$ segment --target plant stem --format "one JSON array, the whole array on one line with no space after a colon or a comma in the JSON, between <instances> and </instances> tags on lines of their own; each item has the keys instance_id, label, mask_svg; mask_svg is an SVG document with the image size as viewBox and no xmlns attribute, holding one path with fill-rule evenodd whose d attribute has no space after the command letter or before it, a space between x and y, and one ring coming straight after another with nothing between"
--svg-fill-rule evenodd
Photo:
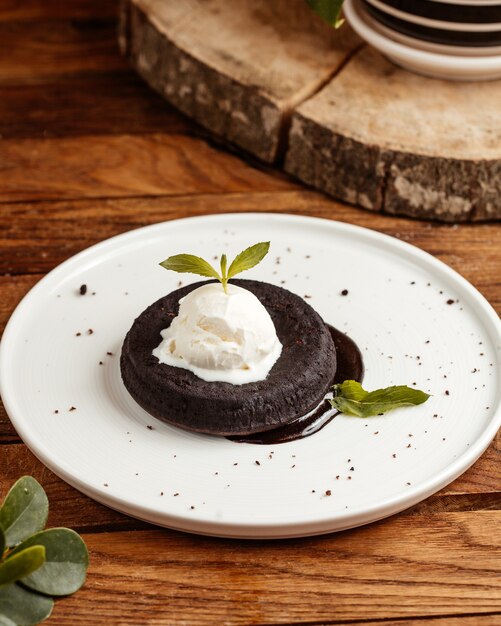
<instances>
[{"instance_id":1,"label":"plant stem","mask_svg":"<svg viewBox=\"0 0 501 626\"><path fill-rule=\"evenodd\" d=\"M227 285L228 281L227 272L227 259L226 254L222 254L220 261L221 273L221 281L225 294L227 294Z\"/></svg>"}]
</instances>

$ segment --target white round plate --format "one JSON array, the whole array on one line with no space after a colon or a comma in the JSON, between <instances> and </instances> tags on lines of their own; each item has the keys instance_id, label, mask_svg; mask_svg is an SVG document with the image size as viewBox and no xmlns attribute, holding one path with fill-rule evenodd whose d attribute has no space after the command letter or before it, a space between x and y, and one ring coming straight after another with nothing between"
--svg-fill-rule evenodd
<instances>
[{"instance_id":1,"label":"white round plate","mask_svg":"<svg viewBox=\"0 0 501 626\"><path fill-rule=\"evenodd\" d=\"M40 281L17 307L4 333L0 355L0 376L3 401L17 431L35 455L61 478L96 500L125 513L164 526L203 534L247 538L266 538L304 536L345 529L380 519L417 503L455 479L480 456L494 436L501 420L498 354L501 338L499 319L484 298L454 271L421 250L380 233L332 221L276 214L241 214L199 217L168 222L136 230L98 244L66 261ZM198 277L167 272L157 264L167 256L185 251L210 258L225 251L230 257L252 243L271 239L271 254L246 276L283 286L307 298L325 320L349 334L362 349L366 367L364 386L370 390L396 384L410 384L433 394L425 404L366 419L339 415L319 433L299 441L271 446L236 443L220 438L188 433L157 421L131 400L120 379L119 356L123 339L136 316L157 298ZM81 284L87 284L87 294L78 295Z\"/></svg>"},{"instance_id":2,"label":"white round plate","mask_svg":"<svg viewBox=\"0 0 501 626\"><path fill-rule=\"evenodd\" d=\"M415 72L440 79L464 81L491 80L501 77L501 55L483 56L452 55L420 49L422 44L418 41L415 47L394 40L375 29L371 24L371 19L357 0L347 0L343 5L343 12L348 22L359 36L398 65Z\"/></svg>"}]
</instances>

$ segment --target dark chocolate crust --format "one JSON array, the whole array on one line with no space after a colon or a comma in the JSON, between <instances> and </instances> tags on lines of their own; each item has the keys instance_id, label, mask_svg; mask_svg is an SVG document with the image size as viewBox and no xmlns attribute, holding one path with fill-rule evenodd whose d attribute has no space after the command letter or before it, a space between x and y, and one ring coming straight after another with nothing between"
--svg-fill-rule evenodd
<instances>
[{"instance_id":1,"label":"dark chocolate crust","mask_svg":"<svg viewBox=\"0 0 501 626\"><path fill-rule=\"evenodd\" d=\"M300 297L282 288L263 282L248 280L232 280L234 284L247 289L256 295L270 314L283 347L281 355L264 381L232 386L229 382L205 382L190 371L160 363L151 353L161 342L160 331L168 326L178 312L180 299L196 288L211 281L198 282L172 292L151 305L135 320L123 343L120 363L123 382L134 400L156 418L188 430L218 435L243 435L273 429L305 414L317 406L327 392L332 383L336 367L336 353L332 338L320 316Z\"/></svg>"}]
</instances>

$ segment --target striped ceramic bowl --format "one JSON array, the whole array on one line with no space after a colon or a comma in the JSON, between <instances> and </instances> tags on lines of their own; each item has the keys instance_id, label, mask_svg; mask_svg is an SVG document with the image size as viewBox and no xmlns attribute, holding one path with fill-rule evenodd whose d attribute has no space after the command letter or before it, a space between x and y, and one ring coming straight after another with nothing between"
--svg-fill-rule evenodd
<instances>
[{"instance_id":1,"label":"striped ceramic bowl","mask_svg":"<svg viewBox=\"0 0 501 626\"><path fill-rule=\"evenodd\" d=\"M437 77L460 80L472 80L493 79L501 77L501 0L346 0L344 13L354 29L365 39L397 63L413 70Z\"/></svg>"}]
</instances>

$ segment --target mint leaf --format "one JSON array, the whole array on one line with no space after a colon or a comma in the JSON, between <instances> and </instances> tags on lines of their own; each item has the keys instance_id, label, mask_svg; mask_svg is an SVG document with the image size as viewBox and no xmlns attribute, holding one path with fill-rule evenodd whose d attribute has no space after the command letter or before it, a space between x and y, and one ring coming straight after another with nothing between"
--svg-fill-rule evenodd
<instances>
[{"instance_id":1,"label":"mint leaf","mask_svg":"<svg viewBox=\"0 0 501 626\"><path fill-rule=\"evenodd\" d=\"M227 269L227 258L226 254L222 254L220 261L221 273L221 281L225 292L227 292L227 284L228 280Z\"/></svg>"},{"instance_id":2,"label":"mint leaf","mask_svg":"<svg viewBox=\"0 0 501 626\"><path fill-rule=\"evenodd\" d=\"M249 269L258 264L268 252L270 246L270 242L261 242L246 249L235 257L227 271L227 258L225 253L221 255L220 260L221 276L213 266L202 258L194 255L186 254L182 254L171 256L159 264L166 269L182 273L191 273L212 278L219 280L222 284L224 291L227 292L227 286L228 280L237 274Z\"/></svg>"},{"instance_id":3,"label":"mint leaf","mask_svg":"<svg viewBox=\"0 0 501 626\"><path fill-rule=\"evenodd\" d=\"M14 555L10 555L7 559L0 564L0 587L6 585L11 584L31 574L40 568L43 564L45 560L45 547L40 545L34 545L21 551Z\"/></svg>"},{"instance_id":4,"label":"mint leaf","mask_svg":"<svg viewBox=\"0 0 501 626\"><path fill-rule=\"evenodd\" d=\"M215 278L221 281L221 278L216 270L212 266L212 265L200 257L188 254L179 254L168 258L159 264L166 269L175 271L179 273L191 273L207 277Z\"/></svg>"},{"instance_id":5,"label":"mint leaf","mask_svg":"<svg viewBox=\"0 0 501 626\"><path fill-rule=\"evenodd\" d=\"M342 397L347 400L351 400L359 402L368 394L363 388L359 382L352 380L346 380L340 385L335 386L341 388L342 388Z\"/></svg>"},{"instance_id":6,"label":"mint leaf","mask_svg":"<svg viewBox=\"0 0 501 626\"><path fill-rule=\"evenodd\" d=\"M412 406L424 403L431 396L422 391L405 386L393 386L369 392L363 389L361 384L352 380L348 380L334 386L334 398L329 401L333 407L348 415L363 417L369 417L382 414L394 409L406 406Z\"/></svg>"},{"instance_id":7,"label":"mint leaf","mask_svg":"<svg viewBox=\"0 0 501 626\"><path fill-rule=\"evenodd\" d=\"M306 0L307 3L315 13L331 26L337 28L343 24L344 20L340 19L340 15L342 7L343 0Z\"/></svg>"},{"instance_id":8,"label":"mint leaf","mask_svg":"<svg viewBox=\"0 0 501 626\"><path fill-rule=\"evenodd\" d=\"M228 278L231 278L237 274L249 269L250 269L256 265L265 257L269 250L270 242L260 242L248 248L237 255L231 264L228 271Z\"/></svg>"}]
</instances>

